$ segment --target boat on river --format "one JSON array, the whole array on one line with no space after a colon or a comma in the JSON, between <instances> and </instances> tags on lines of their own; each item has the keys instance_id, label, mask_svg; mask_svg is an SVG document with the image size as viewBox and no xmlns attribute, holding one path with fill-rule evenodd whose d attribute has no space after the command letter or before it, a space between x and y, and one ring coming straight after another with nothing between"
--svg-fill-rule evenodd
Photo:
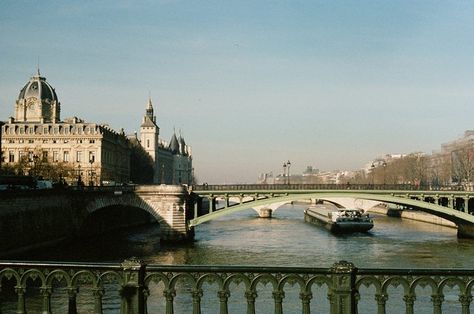
<instances>
[{"instance_id":1,"label":"boat on river","mask_svg":"<svg viewBox=\"0 0 474 314\"><path fill-rule=\"evenodd\" d=\"M323 226L334 233L343 233L366 232L373 228L374 225L373 220L369 215L360 209L355 209L339 208L332 204L318 204L308 207L304 212L305 221L314 224Z\"/></svg>"}]
</instances>

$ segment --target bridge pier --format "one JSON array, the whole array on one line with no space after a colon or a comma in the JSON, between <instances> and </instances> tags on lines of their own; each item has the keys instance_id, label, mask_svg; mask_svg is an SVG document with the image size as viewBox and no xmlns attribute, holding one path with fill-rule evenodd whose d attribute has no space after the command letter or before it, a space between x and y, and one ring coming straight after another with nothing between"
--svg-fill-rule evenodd
<instances>
[{"instance_id":1,"label":"bridge pier","mask_svg":"<svg viewBox=\"0 0 474 314\"><path fill-rule=\"evenodd\" d=\"M464 224L458 223L457 226L458 227L457 236L459 238L474 238L474 224Z\"/></svg>"},{"instance_id":2,"label":"bridge pier","mask_svg":"<svg viewBox=\"0 0 474 314\"><path fill-rule=\"evenodd\" d=\"M188 222L190 216L195 212L191 202L188 198L188 192L183 186L173 185L155 185L151 186L139 186L134 193L147 203L150 212L158 221L160 225L160 240L166 242L176 242L190 240L194 237L193 228L189 227Z\"/></svg>"},{"instance_id":3,"label":"bridge pier","mask_svg":"<svg viewBox=\"0 0 474 314\"><path fill-rule=\"evenodd\" d=\"M271 218L272 216L272 212L274 211L270 208L261 208L260 210L259 208L258 214L259 212L259 217L262 218Z\"/></svg>"}]
</instances>

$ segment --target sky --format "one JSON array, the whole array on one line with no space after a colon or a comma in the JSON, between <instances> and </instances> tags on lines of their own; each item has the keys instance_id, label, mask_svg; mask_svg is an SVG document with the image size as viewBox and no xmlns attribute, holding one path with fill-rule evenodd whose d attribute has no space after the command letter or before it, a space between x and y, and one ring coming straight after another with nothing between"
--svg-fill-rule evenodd
<instances>
[{"instance_id":1,"label":"sky","mask_svg":"<svg viewBox=\"0 0 474 314\"><path fill-rule=\"evenodd\" d=\"M291 174L301 173L308 165L323 170L360 169L376 157L389 153L432 152L442 144L462 136L465 130L474 129L474 3L470 1L185 1L174 0L141 1L0 1L0 121L14 115L14 105L20 90L36 72L38 62L41 73L56 90L60 101L62 118L77 116L89 122L106 123L116 130L123 128L128 134L138 131L150 94L162 138L169 141L174 131L181 134L192 148L195 173L200 183L254 183L259 173L281 174L284 161L291 161Z\"/></svg>"}]
</instances>

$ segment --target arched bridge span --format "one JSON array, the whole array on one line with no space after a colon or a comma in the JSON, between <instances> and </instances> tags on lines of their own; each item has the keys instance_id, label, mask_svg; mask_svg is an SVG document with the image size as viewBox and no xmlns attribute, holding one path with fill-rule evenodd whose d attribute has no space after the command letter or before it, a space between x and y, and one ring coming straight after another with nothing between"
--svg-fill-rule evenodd
<instances>
[{"instance_id":1,"label":"arched bridge span","mask_svg":"<svg viewBox=\"0 0 474 314\"><path fill-rule=\"evenodd\" d=\"M195 218L190 221L190 226L196 226L204 222L246 209L278 203L282 204L294 201L312 199L349 198L361 199L409 206L451 221L458 226L458 237L474 237L474 217L469 209L474 206L469 206L474 200L474 192L462 191L444 191L368 190L315 190L301 189L277 190L273 187L269 190L262 189L256 190L234 190L221 188L223 189L208 190L204 189L196 189L194 193L209 200L209 213L198 217L195 209ZM216 210L212 206L217 198L226 200L224 208ZM233 205L229 204L232 197L239 201Z\"/></svg>"}]
</instances>

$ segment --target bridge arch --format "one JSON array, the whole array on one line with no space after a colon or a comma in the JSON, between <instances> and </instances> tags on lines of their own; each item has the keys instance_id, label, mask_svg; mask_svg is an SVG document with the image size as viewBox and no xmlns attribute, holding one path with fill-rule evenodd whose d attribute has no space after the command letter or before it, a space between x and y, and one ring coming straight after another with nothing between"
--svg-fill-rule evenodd
<instances>
[{"instance_id":1,"label":"bridge arch","mask_svg":"<svg viewBox=\"0 0 474 314\"><path fill-rule=\"evenodd\" d=\"M137 208L145 211L155 218L158 223L162 224L165 220L163 217L162 208L156 208L157 206L153 204L150 204L135 194L129 193L130 194L125 194L114 197L107 196L105 197L97 197L88 202L85 210L89 215L99 210L109 207L117 207L115 206Z\"/></svg>"},{"instance_id":2,"label":"bridge arch","mask_svg":"<svg viewBox=\"0 0 474 314\"><path fill-rule=\"evenodd\" d=\"M458 236L474 236L474 216L466 213L435 204L409 198L386 194L381 194L365 192L347 191L317 191L306 193L297 193L293 194L289 193L285 195L272 197L262 198L252 201L232 206L201 216L190 221L190 226L196 226L202 223L222 216L227 215L243 210L259 206L269 205L273 203L289 202L313 198L317 199L344 198L349 198L369 200L408 206L414 207L431 214L441 217L454 223L458 226Z\"/></svg>"}]
</instances>

